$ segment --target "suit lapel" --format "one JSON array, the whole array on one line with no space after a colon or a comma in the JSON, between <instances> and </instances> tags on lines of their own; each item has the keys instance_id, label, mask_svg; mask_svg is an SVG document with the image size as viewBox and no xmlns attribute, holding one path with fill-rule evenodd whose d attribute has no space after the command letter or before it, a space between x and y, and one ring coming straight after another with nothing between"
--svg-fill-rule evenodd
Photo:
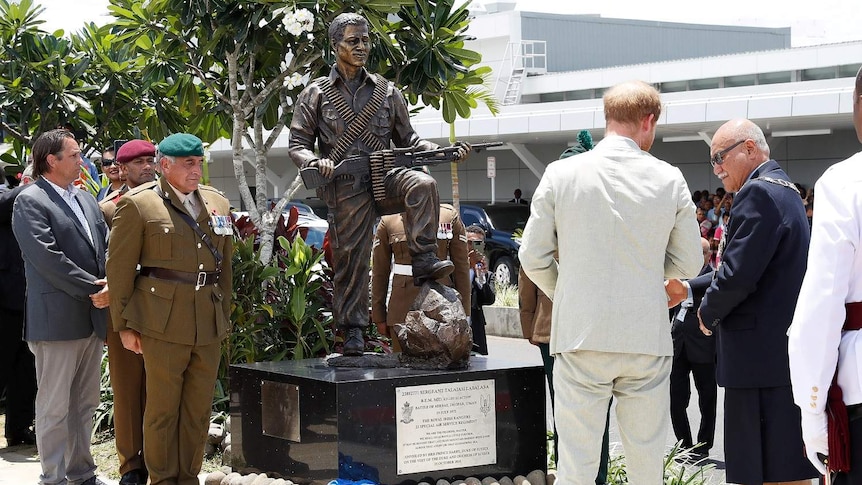
<instances>
[{"instance_id":1,"label":"suit lapel","mask_svg":"<svg viewBox=\"0 0 862 485\"><path fill-rule=\"evenodd\" d=\"M48 196L67 216L72 224L84 240L86 242L95 250L92 243L86 233L75 214L69 205L50 183L42 178L39 178L36 182ZM82 211L84 206L81 203Z\"/></svg>"},{"instance_id":2,"label":"suit lapel","mask_svg":"<svg viewBox=\"0 0 862 485\"><path fill-rule=\"evenodd\" d=\"M76 196L76 199L84 214L92 236L91 246L95 252L97 248L96 240L100 237L100 233L96 224L97 217L103 217L100 212L99 214L94 213L92 205L87 203L84 199L86 197L91 197L88 193L86 194L79 190ZM90 242L89 238L86 239Z\"/></svg>"}]
</instances>

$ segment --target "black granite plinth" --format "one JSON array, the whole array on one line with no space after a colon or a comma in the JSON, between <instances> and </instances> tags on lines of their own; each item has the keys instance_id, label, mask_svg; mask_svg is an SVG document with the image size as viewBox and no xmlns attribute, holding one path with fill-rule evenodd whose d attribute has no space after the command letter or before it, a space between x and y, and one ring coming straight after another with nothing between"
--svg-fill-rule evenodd
<instances>
[{"instance_id":1,"label":"black granite plinth","mask_svg":"<svg viewBox=\"0 0 862 485\"><path fill-rule=\"evenodd\" d=\"M468 369L455 371L423 370L403 368L381 369L329 368L319 359L235 365L231 367L231 416L233 465L235 469L251 468L277 473L297 481L324 483L335 478L368 479L386 485L413 485L421 481L433 483L437 480L525 475L534 470L546 471L547 459L546 452L545 379L542 367L473 356ZM496 432L496 459L495 463L455 468L448 465L429 471L410 472L405 449L398 450L398 430L403 430L412 417L403 400L408 399L414 408L423 400L403 397L414 387L418 389L455 389L482 409L473 425ZM476 383L487 383L493 380L493 396L471 391ZM447 433L444 448L458 445L458 434ZM425 452L432 454L437 446L425 435ZM413 439L419 431L412 430L401 437ZM396 409L396 394L401 396L403 409ZM420 458L426 468L430 462Z\"/></svg>"}]
</instances>

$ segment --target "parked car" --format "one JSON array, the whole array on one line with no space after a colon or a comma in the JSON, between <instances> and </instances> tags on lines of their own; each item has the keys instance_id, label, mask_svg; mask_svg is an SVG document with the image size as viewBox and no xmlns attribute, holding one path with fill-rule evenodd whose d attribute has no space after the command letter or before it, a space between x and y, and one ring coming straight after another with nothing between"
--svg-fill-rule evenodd
<instances>
[{"instance_id":1,"label":"parked car","mask_svg":"<svg viewBox=\"0 0 862 485\"><path fill-rule=\"evenodd\" d=\"M291 207L295 207L298 213L297 226L309 229L304 240L306 244L322 249L325 236L328 230L329 226L326 220L319 217L312 211L311 207L304 204L290 201L285 208L283 214L285 223L286 223ZM234 220L238 220L241 216L247 216L249 212L241 211L233 211Z\"/></svg>"},{"instance_id":2,"label":"parked car","mask_svg":"<svg viewBox=\"0 0 862 485\"><path fill-rule=\"evenodd\" d=\"M485 244L487 261L494 274L494 282L502 284L516 284L519 266L518 251L520 247L520 240L514 237L515 230L523 230L530 213L528 205L510 203L504 202L492 204L485 202L471 202L460 202L460 214L462 222L466 227L475 224L481 226L485 231Z\"/></svg>"}]
</instances>

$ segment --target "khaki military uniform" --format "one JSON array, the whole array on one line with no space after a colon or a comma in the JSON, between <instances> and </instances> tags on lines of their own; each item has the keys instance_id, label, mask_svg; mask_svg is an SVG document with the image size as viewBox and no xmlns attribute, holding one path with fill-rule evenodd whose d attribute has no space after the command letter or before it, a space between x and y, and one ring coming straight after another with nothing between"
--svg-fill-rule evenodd
<instances>
[{"instance_id":1,"label":"khaki military uniform","mask_svg":"<svg viewBox=\"0 0 862 485\"><path fill-rule=\"evenodd\" d=\"M384 215L378 226L372 248L372 300L371 317L375 324L385 322L388 330L397 323L403 323L406 315L417 296L421 287L415 286L412 274L410 253L402 214ZM467 239L464 226L453 206L441 203L437 240L437 257L441 260L450 259L454 264L454 272L450 275L438 281L456 289L460 295L466 315L470 316L470 284ZM386 299L390 273L394 273L392 277L392 291L387 305ZM390 330L394 351L400 351L399 343Z\"/></svg>"},{"instance_id":2,"label":"khaki military uniform","mask_svg":"<svg viewBox=\"0 0 862 485\"><path fill-rule=\"evenodd\" d=\"M187 213L174 189L163 178L131 190L119 200L109 243L108 275L111 299L111 313L115 330L133 329L140 332L147 379L147 398L144 419L144 456L152 484L198 484L197 473L201 466L215 381L220 357L220 342L228 332L230 316L232 235L218 235L210 221L212 215L229 216L229 201L214 188L202 186L194 193L199 211L196 221L223 257L221 272L217 282L211 282L214 277L207 276L204 287L165 276L165 270L179 274L212 273L216 271L216 258L177 211ZM163 277L146 276L156 269ZM135 268L139 263L141 267L140 276Z\"/></svg>"},{"instance_id":3,"label":"khaki military uniform","mask_svg":"<svg viewBox=\"0 0 862 485\"><path fill-rule=\"evenodd\" d=\"M144 362L142 356L128 350L123 346L119 334L113 327L109 316L107 328L108 359L114 403L114 418L115 441L119 462L119 470L120 476L135 469L145 469L143 458L143 420L146 396ZM110 229L118 200L128 189L124 186L121 190L115 191L106 196L99 204L107 224Z\"/></svg>"},{"instance_id":4,"label":"khaki military uniform","mask_svg":"<svg viewBox=\"0 0 862 485\"><path fill-rule=\"evenodd\" d=\"M520 268L518 282L520 317L523 337L535 344L548 344L550 340L552 308L552 302L529 278L524 271Z\"/></svg>"}]
</instances>

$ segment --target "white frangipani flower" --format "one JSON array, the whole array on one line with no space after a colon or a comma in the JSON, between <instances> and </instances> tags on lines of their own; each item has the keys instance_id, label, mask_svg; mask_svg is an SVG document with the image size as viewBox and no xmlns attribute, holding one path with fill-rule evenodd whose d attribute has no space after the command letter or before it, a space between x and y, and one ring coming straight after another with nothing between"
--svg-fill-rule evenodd
<instances>
[{"instance_id":1,"label":"white frangipani flower","mask_svg":"<svg viewBox=\"0 0 862 485\"><path fill-rule=\"evenodd\" d=\"M282 21L287 31L294 36L298 36L305 32L312 32L314 25L314 19L313 14L308 10L303 8L290 13L286 13Z\"/></svg>"},{"instance_id":2,"label":"white frangipani flower","mask_svg":"<svg viewBox=\"0 0 862 485\"><path fill-rule=\"evenodd\" d=\"M303 76L296 72L293 73L293 74L285 78L283 84L285 88L289 90L299 86L303 84Z\"/></svg>"}]
</instances>

